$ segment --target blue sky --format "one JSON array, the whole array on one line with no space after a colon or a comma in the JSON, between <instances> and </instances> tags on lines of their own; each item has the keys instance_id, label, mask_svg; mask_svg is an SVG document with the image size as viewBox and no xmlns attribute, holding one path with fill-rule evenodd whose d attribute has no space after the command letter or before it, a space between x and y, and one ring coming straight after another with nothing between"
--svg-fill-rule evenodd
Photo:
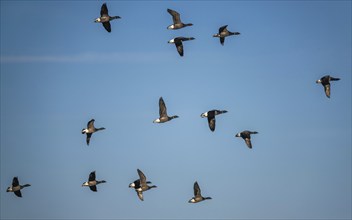
<instances>
[{"instance_id":1,"label":"blue sky","mask_svg":"<svg viewBox=\"0 0 352 220\"><path fill-rule=\"evenodd\" d=\"M102 25L93 22L99 15L102 1L1 1L1 131L1 175L1 219L38 218L50 219L107 218L119 219L190 218L242 219L285 218L351 219L351 71L351 1L116 1L108 1L109 14L123 17L111 22L112 33L106 32ZM141 169L150 181L159 187L144 193L145 202L141 202L128 184L138 178L137 168ZM176 114L180 117L164 124L152 124L153 120L158 117L158 100L161 95L164 99L170 115ZM228 110L228 113L218 116L215 133L209 130L206 119L201 118L199 114L212 109ZM194 26L172 31L165 28L173 22L166 8L178 10L184 23L192 22ZM91 118L96 119L95 126L107 128L93 135L90 146L86 146L85 137L81 132ZM97 194L80 186L94 169L98 178L108 182L98 186ZM326 97L322 86L314 82L327 73L342 80L332 83L330 100ZM224 47L212 35L225 23L230 31L239 31L241 35L226 38ZM22 190L23 199L5 191L17 175L21 184L30 183L31 187ZM195 37L193 41L184 42L185 57L179 56L174 45L166 43L176 36ZM193 195L193 184L197 180L204 195L214 198L197 204L186 203ZM242 139L235 138L235 134L244 130L254 130L260 133L252 136L253 149L248 149Z\"/></svg>"}]
</instances>

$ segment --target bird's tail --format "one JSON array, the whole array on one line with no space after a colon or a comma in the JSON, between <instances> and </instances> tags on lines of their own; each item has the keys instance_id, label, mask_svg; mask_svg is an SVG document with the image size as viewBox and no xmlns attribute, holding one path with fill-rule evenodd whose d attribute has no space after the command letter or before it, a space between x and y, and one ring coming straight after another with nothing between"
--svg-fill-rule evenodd
<instances>
[{"instance_id":1,"label":"bird's tail","mask_svg":"<svg viewBox=\"0 0 352 220\"><path fill-rule=\"evenodd\" d=\"M120 19L122 17L118 16L113 16L109 19L111 20L116 19Z\"/></svg>"}]
</instances>

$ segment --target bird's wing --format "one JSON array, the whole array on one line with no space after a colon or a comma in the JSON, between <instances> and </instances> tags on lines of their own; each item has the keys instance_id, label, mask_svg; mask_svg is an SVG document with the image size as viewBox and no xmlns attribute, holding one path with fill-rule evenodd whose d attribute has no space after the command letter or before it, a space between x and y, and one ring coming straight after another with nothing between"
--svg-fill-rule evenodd
<instances>
[{"instance_id":1,"label":"bird's wing","mask_svg":"<svg viewBox=\"0 0 352 220\"><path fill-rule=\"evenodd\" d=\"M21 191L19 189L18 191L14 191L14 194L19 197L22 197Z\"/></svg>"},{"instance_id":2,"label":"bird's wing","mask_svg":"<svg viewBox=\"0 0 352 220\"><path fill-rule=\"evenodd\" d=\"M247 144L248 148L250 148L251 150L252 146L250 138L245 138L246 146Z\"/></svg>"},{"instance_id":3,"label":"bird's wing","mask_svg":"<svg viewBox=\"0 0 352 220\"><path fill-rule=\"evenodd\" d=\"M92 136L92 133L86 133L86 141L87 145L89 145L91 136Z\"/></svg>"},{"instance_id":4,"label":"bird's wing","mask_svg":"<svg viewBox=\"0 0 352 220\"><path fill-rule=\"evenodd\" d=\"M172 14L173 22L174 24L181 23L180 16L181 15L177 12L173 10L169 9L167 9L168 12L171 16Z\"/></svg>"},{"instance_id":5,"label":"bird's wing","mask_svg":"<svg viewBox=\"0 0 352 220\"><path fill-rule=\"evenodd\" d=\"M227 29L226 29L228 25L225 25L219 28L219 34L224 31L227 31Z\"/></svg>"},{"instance_id":6,"label":"bird's wing","mask_svg":"<svg viewBox=\"0 0 352 220\"><path fill-rule=\"evenodd\" d=\"M325 85L324 86L325 93L328 98L330 98L330 83Z\"/></svg>"},{"instance_id":7,"label":"bird's wing","mask_svg":"<svg viewBox=\"0 0 352 220\"><path fill-rule=\"evenodd\" d=\"M196 197L201 195L201 191L199 186L197 182L195 182L194 185L194 196Z\"/></svg>"},{"instance_id":8,"label":"bird's wing","mask_svg":"<svg viewBox=\"0 0 352 220\"><path fill-rule=\"evenodd\" d=\"M95 191L93 192L97 192L97 188L96 185L92 185L94 186L89 186L90 190Z\"/></svg>"},{"instance_id":9,"label":"bird's wing","mask_svg":"<svg viewBox=\"0 0 352 220\"><path fill-rule=\"evenodd\" d=\"M218 38L220 39L221 46L222 45L224 45L225 38L223 37Z\"/></svg>"},{"instance_id":10,"label":"bird's wing","mask_svg":"<svg viewBox=\"0 0 352 220\"><path fill-rule=\"evenodd\" d=\"M196 38L192 37L178 37L177 40L184 41L193 40Z\"/></svg>"},{"instance_id":11,"label":"bird's wing","mask_svg":"<svg viewBox=\"0 0 352 220\"><path fill-rule=\"evenodd\" d=\"M164 117L167 116L167 109L164 101L162 97L160 97L159 102L159 113L160 117Z\"/></svg>"},{"instance_id":12,"label":"bird's wing","mask_svg":"<svg viewBox=\"0 0 352 220\"><path fill-rule=\"evenodd\" d=\"M140 184L142 185L146 184L146 177L142 171L138 169L137 170L138 174L140 178Z\"/></svg>"},{"instance_id":13,"label":"bird's wing","mask_svg":"<svg viewBox=\"0 0 352 220\"><path fill-rule=\"evenodd\" d=\"M95 171L94 171L90 173L88 181L94 181L96 178Z\"/></svg>"},{"instance_id":14,"label":"bird's wing","mask_svg":"<svg viewBox=\"0 0 352 220\"><path fill-rule=\"evenodd\" d=\"M175 41L175 45L180 56L183 56L184 52L183 51L183 46L182 41Z\"/></svg>"},{"instance_id":15,"label":"bird's wing","mask_svg":"<svg viewBox=\"0 0 352 220\"><path fill-rule=\"evenodd\" d=\"M101 16L106 15L108 15L108 9L106 3L104 3L101 7L101 11L100 12Z\"/></svg>"},{"instance_id":16,"label":"bird's wing","mask_svg":"<svg viewBox=\"0 0 352 220\"><path fill-rule=\"evenodd\" d=\"M95 120L93 119L91 119L87 124L87 128L90 129L94 128L94 124Z\"/></svg>"},{"instance_id":17,"label":"bird's wing","mask_svg":"<svg viewBox=\"0 0 352 220\"><path fill-rule=\"evenodd\" d=\"M143 196L143 192L141 191L136 191L138 196L141 201L144 201Z\"/></svg>"},{"instance_id":18,"label":"bird's wing","mask_svg":"<svg viewBox=\"0 0 352 220\"><path fill-rule=\"evenodd\" d=\"M111 32L111 26L109 21L105 22L102 23L105 29L109 32Z\"/></svg>"},{"instance_id":19,"label":"bird's wing","mask_svg":"<svg viewBox=\"0 0 352 220\"><path fill-rule=\"evenodd\" d=\"M209 117L208 115L208 124L211 131L214 131L215 129L215 117Z\"/></svg>"},{"instance_id":20,"label":"bird's wing","mask_svg":"<svg viewBox=\"0 0 352 220\"><path fill-rule=\"evenodd\" d=\"M12 187L20 186L19 185L18 177L14 177L12 183Z\"/></svg>"}]
</instances>

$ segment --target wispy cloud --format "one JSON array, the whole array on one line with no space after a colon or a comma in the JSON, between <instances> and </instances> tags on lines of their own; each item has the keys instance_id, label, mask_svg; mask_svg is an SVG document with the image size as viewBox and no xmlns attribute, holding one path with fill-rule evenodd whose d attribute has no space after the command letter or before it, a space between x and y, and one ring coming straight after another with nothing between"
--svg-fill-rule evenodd
<instances>
[{"instance_id":1,"label":"wispy cloud","mask_svg":"<svg viewBox=\"0 0 352 220\"><path fill-rule=\"evenodd\" d=\"M164 60L166 55L165 53L144 53L140 52L130 53L90 53L86 53L66 55L0 55L0 63L33 63L37 62L39 63L48 62L65 63L69 62L73 63L80 62L141 62L153 62L157 61Z\"/></svg>"}]
</instances>

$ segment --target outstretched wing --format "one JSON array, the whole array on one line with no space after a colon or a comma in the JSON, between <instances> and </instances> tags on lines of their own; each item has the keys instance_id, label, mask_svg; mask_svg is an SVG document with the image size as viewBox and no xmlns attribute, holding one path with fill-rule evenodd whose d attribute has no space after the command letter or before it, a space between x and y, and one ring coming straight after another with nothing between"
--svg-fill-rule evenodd
<instances>
[{"instance_id":1,"label":"outstretched wing","mask_svg":"<svg viewBox=\"0 0 352 220\"><path fill-rule=\"evenodd\" d=\"M94 124L95 120L93 119L91 119L87 124L87 128L90 129L94 128Z\"/></svg>"},{"instance_id":2,"label":"outstretched wing","mask_svg":"<svg viewBox=\"0 0 352 220\"><path fill-rule=\"evenodd\" d=\"M227 32L227 26L229 25L225 25L219 28L219 33L220 35L223 31Z\"/></svg>"},{"instance_id":3,"label":"outstretched wing","mask_svg":"<svg viewBox=\"0 0 352 220\"><path fill-rule=\"evenodd\" d=\"M142 171L138 169L137 170L138 174L140 178L140 184L142 185L146 184L146 177Z\"/></svg>"},{"instance_id":4,"label":"outstretched wing","mask_svg":"<svg viewBox=\"0 0 352 220\"><path fill-rule=\"evenodd\" d=\"M97 188L96 185L92 185L94 186L89 186L90 190L96 192L97 192Z\"/></svg>"},{"instance_id":5,"label":"outstretched wing","mask_svg":"<svg viewBox=\"0 0 352 220\"><path fill-rule=\"evenodd\" d=\"M138 196L141 201L144 201L143 194L143 192L141 191L136 191Z\"/></svg>"},{"instance_id":6,"label":"outstretched wing","mask_svg":"<svg viewBox=\"0 0 352 220\"><path fill-rule=\"evenodd\" d=\"M330 98L330 83L326 84L324 86L325 93L328 98Z\"/></svg>"},{"instance_id":7,"label":"outstretched wing","mask_svg":"<svg viewBox=\"0 0 352 220\"><path fill-rule=\"evenodd\" d=\"M88 181L94 181L96 178L95 171L94 171L90 173Z\"/></svg>"},{"instance_id":8,"label":"outstretched wing","mask_svg":"<svg viewBox=\"0 0 352 220\"><path fill-rule=\"evenodd\" d=\"M105 22L102 23L105 29L109 32L111 32L111 26L109 21Z\"/></svg>"},{"instance_id":9,"label":"outstretched wing","mask_svg":"<svg viewBox=\"0 0 352 220\"><path fill-rule=\"evenodd\" d=\"M252 146L250 138L245 138L246 146L247 144L248 148L250 148L251 150Z\"/></svg>"},{"instance_id":10,"label":"outstretched wing","mask_svg":"<svg viewBox=\"0 0 352 220\"><path fill-rule=\"evenodd\" d=\"M221 46L222 45L224 45L225 38L223 37L218 38L220 39Z\"/></svg>"},{"instance_id":11,"label":"outstretched wing","mask_svg":"<svg viewBox=\"0 0 352 220\"><path fill-rule=\"evenodd\" d=\"M199 186L197 182L197 180L194 184L194 196L196 197L201 195L201 191Z\"/></svg>"},{"instance_id":12,"label":"outstretched wing","mask_svg":"<svg viewBox=\"0 0 352 220\"><path fill-rule=\"evenodd\" d=\"M92 136L92 133L86 133L86 141L87 145L89 145L91 136Z\"/></svg>"},{"instance_id":13,"label":"outstretched wing","mask_svg":"<svg viewBox=\"0 0 352 220\"><path fill-rule=\"evenodd\" d=\"M184 52L183 51L183 45L181 40L177 41L175 41L175 45L180 56L183 56Z\"/></svg>"},{"instance_id":14,"label":"outstretched wing","mask_svg":"<svg viewBox=\"0 0 352 220\"><path fill-rule=\"evenodd\" d=\"M211 131L214 131L215 129L215 117L208 117L208 124Z\"/></svg>"},{"instance_id":15,"label":"outstretched wing","mask_svg":"<svg viewBox=\"0 0 352 220\"><path fill-rule=\"evenodd\" d=\"M18 191L14 191L14 194L19 197L22 197L21 191L19 189Z\"/></svg>"},{"instance_id":16,"label":"outstretched wing","mask_svg":"<svg viewBox=\"0 0 352 220\"><path fill-rule=\"evenodd\" d=\"M167 9L168 13L172 16L173 20L173 22L174 24L181 23L180 16L181 15L177 12L173 10L169 9Z\"/></svg>"},{"instance_id":17,"label":"outstretched wing","mask_svg":"<svg viewBox=\"0 0 352 220\"><path fill-rule=\"evenodd\" d=\"M159 102L159 112L160 118L162 117L166 117L167 115L167 110L166 106L162 97L160 97Z\"/></svg>"},{"instance_id":18,"label":"outstretched wing","mask_svg":"<svg viewBox=\"0 0 352 220\"><path fill-rule=\"evenodd\" d=\"M101 11L100 12L101 16L106 15L108 15L108 9L106 3L104 3L101 7Z\"/></svg>"},{"instance_id":19,"label":"outstretched wing","mask_svg":"<svg viewBox=\"0 0 352 220\"><path fill-rule=\"evenodd\" d=\"M19 185L18 177L14 177L12 183L12 187L20 186Z\"/></svg>"}]
</instances>

